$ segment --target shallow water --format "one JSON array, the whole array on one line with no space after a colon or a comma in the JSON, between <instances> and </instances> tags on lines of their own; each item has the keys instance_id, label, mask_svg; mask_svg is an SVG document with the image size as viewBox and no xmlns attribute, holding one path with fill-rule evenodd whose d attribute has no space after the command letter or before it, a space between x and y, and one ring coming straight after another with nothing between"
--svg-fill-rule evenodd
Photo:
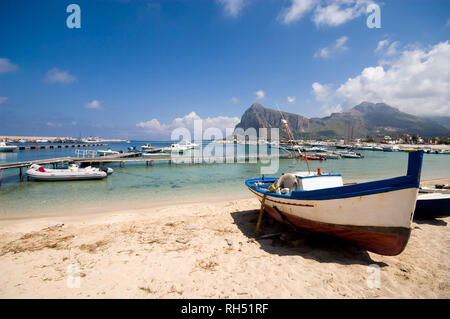
<instances>
[{"instance_id":1,"label":"shallow water","mask_svg":"<svg viewBox=\"0 0 450 319\"><path fill-rule=\"evenodd\" d=\"M261 163L183 164L157 164L147 167L142 163L127 163L123 169L116 164L108 165L116 171L105 180L58 182L45 182L29 181L19 182L18 170L4 170L0 194L0 218L8 218L26 215L63 214L83 209L95 209L130 208L168 203L194 201L214 198L223 199L242 198L250 195L244 184L245 179L261 176ZM404 175L406 171L408 154L404 152L387 152L359 151L366 157L362 159L349 159L318 161L309 161L310 169L315 171L319 167L325 172L342 174L345 182L373 180ZM51 150L32 150L15 153L0 153L0 163L70 156L75 156L75 149L55 149ZM425 154L422 173L422 179L450 178L450 155ZM270 175L277 176L284 172L303 171L307 170L306 163L287 159L280 159L278 172ZM132 142L131 144L119 143L112 143L107 147L96 147L96 149L126 150L129 145L142 145L147 142ZM150 142L157 147L168 146L171 142ZM257 148L252 147L251 153Z\"/></svg>"}]
</instances>

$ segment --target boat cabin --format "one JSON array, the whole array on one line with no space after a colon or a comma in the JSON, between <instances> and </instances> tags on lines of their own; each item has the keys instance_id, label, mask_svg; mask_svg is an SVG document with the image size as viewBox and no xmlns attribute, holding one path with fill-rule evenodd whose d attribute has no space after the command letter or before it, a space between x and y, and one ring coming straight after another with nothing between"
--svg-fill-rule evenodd
<instances>
[{"instance_id":1,"label":"boat cabin","mask_svg":"<svg viewBox=\"0 0 450 319\"><path fill-rule=\"evenodd\" d=\"M291 174L285 174L280 178L278 187L277 192L284 194L289 194L295 190L299 190L308 191L320 189L338 187L343 186L343 180L341 174L319 174L315 172L296 172Z\"/></svg>"}]
</instances>

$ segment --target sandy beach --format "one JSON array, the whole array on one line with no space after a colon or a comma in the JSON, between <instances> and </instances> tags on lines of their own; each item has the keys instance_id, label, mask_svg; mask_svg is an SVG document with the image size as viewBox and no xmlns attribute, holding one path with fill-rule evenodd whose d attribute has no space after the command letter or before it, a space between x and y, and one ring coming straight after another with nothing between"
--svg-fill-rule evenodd
<instances>
[{"instance_id":1,"label":"sandy beach","mask_svg":"<svg viewBox=\"0 0 450 319\"><path fill-rule=\"evenodd\" d=\"M271 238L253 239L259 205L258 200L250 198L231 201L182 204L102 213L94 213L55 217L12 219L0 221L0 298L450 298L450 231L449 218L415 221L411 238L404 252L397 256L389 257L370 253L338 240L312 234L294 233L287 228L264 218L261 235L282 233ZM379 286L372 284L374 267L379 267ZM443 182L434 179L427 184Z\"/></svg>"}]
</instances>

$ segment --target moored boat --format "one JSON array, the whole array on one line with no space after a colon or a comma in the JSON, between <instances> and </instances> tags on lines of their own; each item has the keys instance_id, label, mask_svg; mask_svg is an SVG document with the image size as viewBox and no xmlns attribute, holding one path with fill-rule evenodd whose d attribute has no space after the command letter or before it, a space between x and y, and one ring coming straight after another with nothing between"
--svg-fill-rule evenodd
<instances>
[{"instance_id":1,"label":"moored boat","mask_svg":"<svg viewBox=\"0 0 450 319\"><path fill-rule=\"evenodd\" d=\"M106 150L97 150L98 155L100 156L115 155L119 154L119 152L118 151L114 151L110 149Z\"/></svg>"},{"instance_id":2,"label":"moored boat","mask_svg":"<svg viewBox=\"0 0 450 319\"><path fill-rule=\"evenodd\" d=\"M414 216L418 218L426 218L443 217L450 216L450 193L438 192L431 193L419 193L417 200Z\"/></svg>"},{"instance_id":3,"label":"moored boat","mask_svg":"<svg viewBox=\"0 0 450 319\"><path fill-rule=\"evenodd\" d=\"M27 176L31 178L36 180L49 181L59 181L80 180L84 180L101 179L106 178L108 174L104 171L97 168L92 167L80 168L76 165L70 165L68 169L48 169L33 163L27 171Z\"/></svg>"},{"instance_id":4,"label":"moored boat","mask_svg":"<svg viewBox=\"0 0 450 319\"><path fill-rule=\"evenodd\" d=\"M16 152L18 150L18 146L12 145L8 145L4 142L0 142L0 152Z\"/></svg>"},{"instance_id":5,"label":"moored boat","mask_svg":"<svg viewBox=\"0 0 450 319\"><path fill-rule=\"evenodd\" d=\"M365 249L383 255L396 255L401 253L409 240L420 180L423 155L423 151L409 152L408 170L405 176L375 181L349 185L344 185L340 174L300 173L286 174L279 178L260 178L250 179L245 182L247 187L260 201L264 201L264 209L271 217L280 222L285 223L293 227L338 237L356 244Z\"/></svg>"}]
</instances>

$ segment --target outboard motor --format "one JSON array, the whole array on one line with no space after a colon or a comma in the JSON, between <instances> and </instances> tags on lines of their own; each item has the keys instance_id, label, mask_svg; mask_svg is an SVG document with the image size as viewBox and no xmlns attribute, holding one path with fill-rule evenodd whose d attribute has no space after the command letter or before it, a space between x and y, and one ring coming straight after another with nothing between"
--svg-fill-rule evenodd
<instances>
[{"instance_id":1,"label":"outboard motor","mask_svg":"<svg viewBox=\"0 0 450 319\"><path fill-rule=\"evenodd\" d=\"M291 194L293 190L297 190L298 186L298 182L297 177L293 174L285 174L279 178L277 185L277 189L276 192L282 194Z\"/></svg>"}]
</instances>

